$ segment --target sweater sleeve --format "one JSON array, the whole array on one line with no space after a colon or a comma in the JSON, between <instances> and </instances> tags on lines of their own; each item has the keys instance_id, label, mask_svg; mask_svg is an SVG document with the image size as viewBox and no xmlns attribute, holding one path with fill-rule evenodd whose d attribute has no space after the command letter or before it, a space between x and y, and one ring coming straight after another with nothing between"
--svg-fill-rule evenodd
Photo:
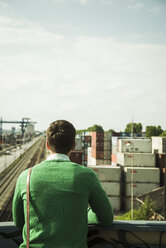
<instances>
[{"instance_id":1,"label":"sweater sleeve","mask_svg":"<svg viewBox=\"0 0 166 248\"><path fill-rule=\"evenodd\" d=\"M13 208L12 206L13 217L14 225L15 223L16 227L21 228L23 227L25 221L24 220L24 213L23 200L21 196L21 192L20 185L21 178L19 177L16 184L13 200Z\"/></svg>"},{"instance_id":2,"label":"sweater sleeve","mask_svg":"<svg viewBox=\"0 0 166 248\"><path fill-rule=\"evenodd\" d=\"M108 226L112 224L113 220L113 210L107 195L103 188L102 187L100 182L98 178L94 172L91 174L91 178L90 182L91 186L91 190L89 202L91 209L89 209L88 214L88 223L95 224L106 225Z\"/></svg>"}]
</instances>

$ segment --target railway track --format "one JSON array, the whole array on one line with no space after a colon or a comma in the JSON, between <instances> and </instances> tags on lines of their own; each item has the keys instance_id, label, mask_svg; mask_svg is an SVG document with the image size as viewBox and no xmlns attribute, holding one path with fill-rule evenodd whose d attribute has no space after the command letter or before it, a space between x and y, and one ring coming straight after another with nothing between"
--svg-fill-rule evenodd
<instances>
[{"instance_id":1,"label":"railway track","mask_svg":"<svg viewBox=\"0 0 166 248\"><path fill-rule=\"evenodd\" d=\"M36 164L40 162L41 160L45 159L46 154L45 143L45 139L46 138L42 137L31 147L17 160L8 167L4 172L0 174L0 221L11 221L12 219L12 200L16 182L18 177L22 171L30 167L32 167Z\"/></svg>"}]
</instances>

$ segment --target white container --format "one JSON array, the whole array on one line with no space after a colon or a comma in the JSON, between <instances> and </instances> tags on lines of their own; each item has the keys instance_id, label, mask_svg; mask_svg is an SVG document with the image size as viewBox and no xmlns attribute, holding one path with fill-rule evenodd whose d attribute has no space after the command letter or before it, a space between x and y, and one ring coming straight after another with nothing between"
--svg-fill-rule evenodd
<instances>
[{"instance_id":1,"label":"white container","mask_svg":"<svg viewBox=\"0 0 166 248\"><path fill-rule=\"evenodd\" d=\"M97 166L104 165L104 160L100 160L96 159L96 164Z\"/></svg>"},{"instance_id":2,"label":"white container","mask_svg":"<svg viewBox=\"0 0 166 248\"><path fill-rule=\"evenodd\" d=\"M87 149L87 157L91 157L92 155L92 149L93 148L89 147Z\"/></svg>"},{"instance_id":3,"label":"white container","mask_svg":"<svg viewBox=\"0 0 166 248\"><path fill-rule=\"evenodd\" d=\"M120 196L120 182L101 182L103 188L106 192L108 196Z\"/></svg>"},{"instance_id":4,"label":"white container","mask_svg":"<svg viewBox=\"0 0 166 248\"><path fill-rule=\"evenodd\" d=\"M88 148L87 162L88 165L96 165L96 159L91 156L91 148L92 147Z\"/></svg>"},{"instance_id":5,"label":"white container","mask_svg":"<svg viewBox=\"0 0 166 248\"><path fill-rule=\"evenodd\" d=\"M104 165L111 165L111 160L106 160L108 159L104 160Z\"/></svg>"},{"instance_id":6,"label":"white container","mask_svg":"<svg viewBox=\"0 0 166 248\"><path fill-rule=\"evenodd\" d=\"M75 142L76 140L76 145L74 150L78 151L76 150L82 150L82 139L81 138L77 138L76 136Z\"/></svg>"},{"instance_id":7,"label":"white container","mask_svg":"<svg viewBox=\"0 0 166 248\"><path fill-rule=\"evenodd\" d=\"M134 168L128 167L122 167L122 169L124 169L125 178L125 182L128 183L130 183L132 180L132 175L133 177L133 182L140 183L144 183L142 182L149 183L160 183L160 172L159 168L154 168L136 167L132 167Z\"/></svg>"},{"instance_id":8,"label":"white container","mask_svg":"<svg viewBox=\"0 0 166 248\"><path fill-rule=\"evenodd\" d=\"M107 141L104 141L104 150L108 150L111 151L111 142Z\"/></svg>"},{"instance_id":9,"label":"white container","mask_svg":"<svg viewBox=\"0 0 166 248\"><path fill-rule=\"evenodd\" d=\"M112 135L112 133L110 132L104 132L104 141L111 141Z\"/></svg>"},{"instance_id":10,"label":"white container","mask_svg":"<svg viewBox=\"0 0 166 248\"><path fill-rule=\"evenodd\" d=\"M152 152L155 153L166 153L166 138L164 137L152 137Z\"/></svg>"},{"instance_id":11,"label":"white container","mask_svg":"<svg viewBox=\"0 0 166 248\"><path fill-rule=\"evenodd\" d=\"M88 147L87 154L87 165L89 166L104 165L104 160L99 160L93 157L92 156L92 151L91 147Z\"/></svg>"},{"instance_id":12,"label":"white container","mask_svg":"<svg viewBox=\"0 0 166 248\"><path fill-rule=\"evenodd\" d=\"M142 167L155 167L155 154L149 153L122 153L118 152L117 155L117 164L125 166Z\"/></svg>"},{"instance_id":13,"label":"white container","mask_svg":"<svg viewBox=\"0 0 166 248\"><path fill-rule=\"evenodd\" d=\"M112 137L112 141L111 150L113 154L116 154L117 153L118 145L118 137Z\"/></svg>"},{"instance_id":14,"label":"white container","mask_svg":"<svg viewBox=\"0 0 166 248\"><path fill-rule=\"evenodd\" d=\"M88 160L87 165L90 166L103 166L104 164L104 160L98 160L92 157L88 157Z\"/></svg>"},{"instance_id":15,"label":"white container","mask_svg":"<svg viewBox=\"0 0 166 248\"><path fill-rule=\"evenodd\" d=\"M111 152L106 150L104 150L104 159L110 160L111 158Z\"/></svg>"},{"instance_id":16,"label":"white container","mask_svg":"<svg viewBox=\"0 0 166 248\"><path fill-rule=\"evenodd\" d=\"M121 169L120 167L116 167L115 165L115 167L110 165L111 166L87 166L89 167L95 171L100 181L107 181L116 182L120 182L121 178Z\"/></svg>"},{"instance_id":17,"label":"white container","mask_svg":"<svg viewBox=\"0 0 166 248\"><path fill-rule=\"evenodd\" d=\"M112 196L110 197L109 195L108 199L109 198L111 205L114 211L120 211L120 197L116 197Z\"/></svg>"},{"instance_id":18,"label":"white container","mask_svg":"<svg viewBox=\"0 0 166 248\"><path fill-rule=\"evenodd\" d=\"M121 152L126 152L143 153L151 153L152 151L152 146L151 139L119 139L118 146L118 151Z\"/></svg>"},{"instance_id":19,"label":"white container","mask_svg":"<svg viewBox=\"0 0 166 248\"><path fill-rule=\"evenodd\" d=\"M149 192L159 187L159 184L157 183L132 183L134 184L130 183L126 183L125 186L125 196L128 197L130 196L131 198L131 190L133 187L133 196L135 196L135 197L139 195L141 195L145 193Z\"/></svg>"}]
</instances>

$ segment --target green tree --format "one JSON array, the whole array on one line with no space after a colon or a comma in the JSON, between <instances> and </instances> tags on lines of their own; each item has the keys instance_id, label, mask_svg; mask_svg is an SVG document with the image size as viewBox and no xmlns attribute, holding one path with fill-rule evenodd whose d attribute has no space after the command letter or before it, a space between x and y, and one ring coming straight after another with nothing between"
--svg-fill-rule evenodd
<instances>
[{"instance_id":1,"label":"green tree","mask_svg":"<svg viewBox=\"0 0 166 248\"><path fill-rule=\"evenodd\" d=\"M115 133L116 133L116 131L112 129L109 129L108 132Z\"/></svg>"},{"instance_id":2,"label":"green tree","mask_svg":"<svg viewBox=\"0 0 166 248\"><path fill-rule=\"evenodd\" d=\"M133 133L141 133L142 131L142 124L140 123L129 123L126 125L125 132L130 132L131 134L132 130L132 126L133 128Z\"/></svg>"},{"instance_id":3,"label":"green tree","mask_svg":"<svg viewBox=\"0 0 166 248\"><path fill-rule=\"evenodd\" d=\"M92 126L87 128L87 129L76 130L77 135L78 134L82 134L82 132L90 131L103 132L104 132L104 130L102 126L97 124L96 124Z\"/></svg>"},{"instance_id":4,"label":"green tree","mask_svg":"<svg viewBox=\"0 0 166 248\"><path fill-rule=\"evenodd\" d=\"M86 129L82 129L80 130L76 130L76 134L82 134L82 132L86 132L88 130Z\"/></svg>"},{"instance_id":5,"label":"green tree","mask_svg":"<svg viewBox=\"0 0 166 248\"><path fill-rule=\"evenodd\" d=\"M87 131L93 131L100 132L104 132L104 130L102 126L97 124L96 124L92 126L87 129Z\"/></svg>"},{"instance_id":6,"label":"green tree","mask_svg":"<svg viewBox=\"0 0 166 248\"><path fill-rule=\"evenodd\" d=\"M156 136L160 136L163 132L163 129L162 131L161 126L146 126L146 137Z\"/></svg>"},{"instance_id":7,"label":"green tree","mask_svg":"<svg viewBox=\"0 0 166 248\"><path fill-rule=\"evenodd\" d=\"M159 135L162 137L166 137L166 130L165 130Z\"/></svg>"}]
</instances>

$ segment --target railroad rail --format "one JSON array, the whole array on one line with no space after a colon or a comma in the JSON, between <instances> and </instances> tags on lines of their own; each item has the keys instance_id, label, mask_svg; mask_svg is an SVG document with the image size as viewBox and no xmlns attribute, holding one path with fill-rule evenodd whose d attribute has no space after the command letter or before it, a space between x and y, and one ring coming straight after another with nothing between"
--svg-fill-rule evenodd
<instances>
[{"instance_id":1,"label":"railroad rail","mask_svg":"<svg viewBox=\"0 0 166 248\"><path fill-rule=\"evenodd\" d=\"M8 221L12 220L12 200L16 182L18 177L22 171L28 168L33 166L38 163L45 158L46 154L45 147L45 139L46 138L42 137L33 145L13 163L4 171L0 174L0 221Z\"/></svg>"}]
</instances>

